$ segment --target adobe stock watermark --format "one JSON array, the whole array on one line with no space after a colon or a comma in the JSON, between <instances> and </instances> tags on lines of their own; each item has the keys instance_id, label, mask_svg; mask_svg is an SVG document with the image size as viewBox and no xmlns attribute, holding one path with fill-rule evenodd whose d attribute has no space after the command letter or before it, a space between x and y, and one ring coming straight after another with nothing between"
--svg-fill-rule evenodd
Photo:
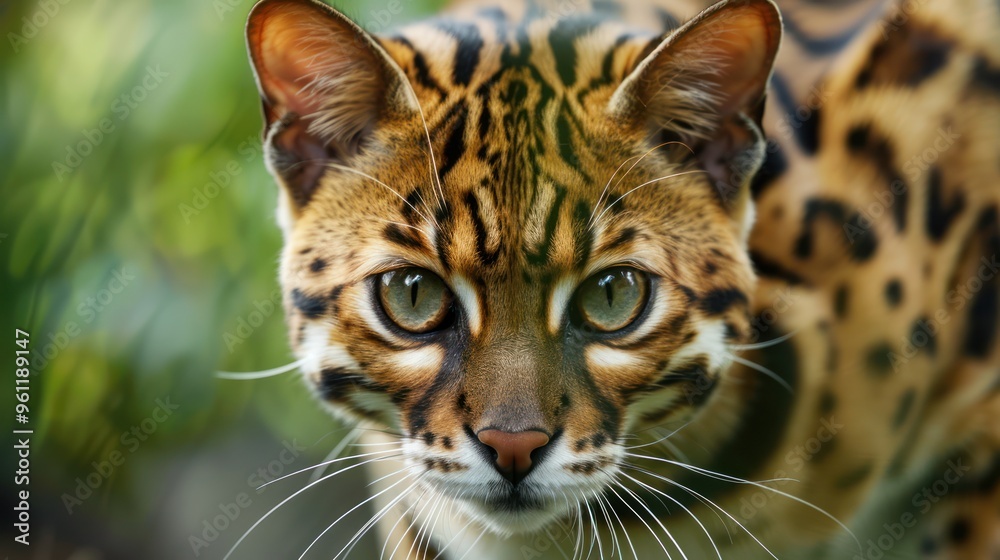
<instances>
[{"instance_id":1,"label":"adobe stock watermark","mask_svg":"<svg viewBox=\"0 0 1000 560\"><path fill-rule=\"evenodd\" d=\"M243 167L239 159L232 158L219 168L209 173L209 181L200 187L192 187L192 196L189 203L178 203L178 210L185 224L190 224L193 218L197 216L208 207L213 200L218 197L220 193L231 185L235 178L243 173ZM263 153L262 142L259 137L251 136L238 145L237 151L242 157L242 162L247 163Z\"/></svg>"},{"instance_id":2,"label":"adobe stock watermark","mask_svg":"<svg viewBox=\"0 0 1000 560\"><path fill-rule=\"evenodd\" d=\"M291 443L282 441L283 448L275 458L249 475L247 479L247 485L253 491L244 491L237 494L232 501L219 503L218 508L219 513L202 520L200 533L189 535L188 541L193 553L196 558L218 540L222 533L229 529L245 510L253 505L253 496L263 494L267 489L263 485L278 479L285 474L288 469L308 448L299 445L294 438Z\"/></svg>"},{"instance_id":3,"label":"adobe stock watermark","mask_svg":"<svg viewBox=\"0 0 1000 560\"><path fill-rule=\"evenodd\" d=\"M86 128L81 131L79 141L65 146L65 156L52 161L51 166L57 179L61 182L70 175L111 135L116 132L120 123L128 119L139 106L150 94L158 88L169 75L158 66L147 66L145 75L128 91L115 98L109 109L111 115L103 117L94 128Z\"/></svg>"},{"instance_id":4,"label":"adobe stock watermark","mask_svg":"<svg viewBox=\"0 0 1000 560\"><path fill-rule=\"evenodd\" d=\"M55 18L61 13L63 7L73 0L39 0L35 5L35 9L27 16L22 17L19 33L8 32L8 40L14 53L18 54L22 48L39 35L42 30Z\"/></svg>"},{"instance_id":5,"label":"adobe stock watermark","mask_svg":"<svg viewBox=\"0 0 1000 560\"><path fill-rule=\"evenodd\" d=\"M143 444L158 430L159 426L171 418L174 413L180 406L172 402L168 397L154 399L155 406L147 417L120 435L118 448L110 452L104 460L91 462L92 470L88 474L76 478L76 486L72 493L63 493L61 499L65 508L70 515L87 500L126 463L127 457L140 449Z\"/></svg>"},{"instance_id":6,"label":"adobe stock watermark","mask_svg":"<svg viewBox=\"0 0 1000 560\"><path fill-rule=\"evenodd\" d=\"M118 295L125 291L137 278L134 272L129 266L124 266L112 271L104 287L93 294L81 300L77 306L76 310L82 324L75 321L67 321L61 329L47 334L48 342L43 345L35 355L32 361L32 368L36 374L41 371L64 350L68 347L71 341L83 332L83 327L93 323L114 301Z\"/></svg>"},{"instance_id":7,"label":"adobe stock watermark","mask_svg":"<svg viewBox=\"0 0 1000 560\"><path fill-rule=\"evenodd\" d=\"M966 474L970 471L971 467L962 464L961 459L950 460L946 463L947 467L942 476L913 495L910 502L911 508L890 523L884 523L882 527L883 533L873 538L868 539L863 554L855 554L852 560L881 560L904 538L908 531L917 525L919 518L930 512L934 505L941 501Z\"/></svg>"}]
</instances>

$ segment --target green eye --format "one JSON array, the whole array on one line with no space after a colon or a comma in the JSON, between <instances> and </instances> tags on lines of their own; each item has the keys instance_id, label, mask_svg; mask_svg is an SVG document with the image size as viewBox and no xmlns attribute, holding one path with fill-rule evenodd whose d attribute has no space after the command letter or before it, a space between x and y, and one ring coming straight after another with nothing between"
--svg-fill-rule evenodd
<instances>
[{"instance_id":1,"label":"green eye","mask_svg":"<svg viewBox=\"0 0 1000 560\"><path fill-rule=\"evenodd\" d=\"M625 267L615 267L598 273L590 277L579 286L575 295L576 309L583 323L603 332L611 332L624 328L634 321L643 308L648 292L648 280L645 274L633 268Z\"/></svg>"},{"instance_id":2,"label":"green eye","mask_svg":"<svg viewBox=\"0 0 1000 560\"><path fill-rule=\"evenodd\" d=\"M451 310L452 296L450 291L439 277L428 270L417 268L407 268L383 273L379 278L379 296L383 309L390 319L404 330L415 333L426 333L440 328L448 318Z\"/></svg>"}]
</instances>

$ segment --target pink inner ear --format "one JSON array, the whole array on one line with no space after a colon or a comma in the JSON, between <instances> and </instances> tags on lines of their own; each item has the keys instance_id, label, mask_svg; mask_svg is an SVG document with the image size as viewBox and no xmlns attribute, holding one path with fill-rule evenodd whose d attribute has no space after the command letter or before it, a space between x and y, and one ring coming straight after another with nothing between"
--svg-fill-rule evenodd
<instances>
[{"instance_id":1,"label":"pink inner ear","mask_svg":"<svg viewBox=\"0 0 1000 560\"><path fill-rule=\"evenodd\" d=\"M314 65L323 57L331 57L335 55L331 48L333 41L328 42L317 38L306 38L302 28L309 25L310 15L292 12L285 12L267 16L262 25L259 51L262 88L270 104L301 115L309 115L321 109L320 101L306 89L318 75L318 70Z\"/></svg>"},{"instance_id":2,"label":"pink inner ear","mask_svg":"<svg viewBox=\"0 0 1000 560\"><path fill-rule=\"evenodd\" d=\"M716 82L716 90L722 97L719 101L719 111L723 114L733 114L746 108L757 101L754 97L760 94L768 77L769 53L770 38L767 24L756 13L733 18L724 23L724 32L715 35L712 31L706 32L714 35L707 38L711 50L718 53L724 62L724 69L717 74L710 76L709 80Z\"/></svg>"}]
</instances>

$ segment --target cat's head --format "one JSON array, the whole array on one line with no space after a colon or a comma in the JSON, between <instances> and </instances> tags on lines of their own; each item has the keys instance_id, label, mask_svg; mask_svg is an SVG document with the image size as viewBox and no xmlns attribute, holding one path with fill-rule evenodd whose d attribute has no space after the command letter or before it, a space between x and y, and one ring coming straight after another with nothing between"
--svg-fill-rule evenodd
<instances>
[{"instance_id":1,"label":"cat's head","mask_svg":"<svg viewBox=\"0 0 1000 560\"><path fill-rule=\"evenodd\" d=\"M402 34L376 38L328 6L307 0L265 0L252 11L247 32L250 53L264 106L267 165L281 187L279 217L285 236L281 274L292 345L310 382L335 411L399 432L405 459L431 492L447 495L496 531L529 530L575 507L572 502L605 490L618 470L631 432L691 418L706 402L730 363L730 349L749 334L748 304L754 277L745 246L753 213L748 184L764 155L760 124L765 89L780 38L780 16L768 0L723 1L665 37L629 33L623 26L582 18L566 20L530 12L523 23L498 10L481 11L470 24L444 19L407 28Z\"/></svg>"}]
</instances>

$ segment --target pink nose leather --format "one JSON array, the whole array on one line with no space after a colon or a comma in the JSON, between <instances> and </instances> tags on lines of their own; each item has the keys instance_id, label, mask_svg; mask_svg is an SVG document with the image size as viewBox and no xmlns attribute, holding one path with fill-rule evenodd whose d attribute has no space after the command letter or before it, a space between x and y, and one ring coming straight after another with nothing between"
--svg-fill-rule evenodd
<instances>
[{"instance_id":1,"label":"pink nose leather","mask_svg":"<svg viewBox=\"0 0 1000 560\"><path fill-rule=\"evenodd\" d=\"M543 432L532 430L512 433L494 429L488 429L478 433L478 439L496 452L496 467L502 474L513 482L522 478L530 469L532 465L531 454L535 450L544 446L549 442L549 437Z\"/></svg>"}]
</instances>

